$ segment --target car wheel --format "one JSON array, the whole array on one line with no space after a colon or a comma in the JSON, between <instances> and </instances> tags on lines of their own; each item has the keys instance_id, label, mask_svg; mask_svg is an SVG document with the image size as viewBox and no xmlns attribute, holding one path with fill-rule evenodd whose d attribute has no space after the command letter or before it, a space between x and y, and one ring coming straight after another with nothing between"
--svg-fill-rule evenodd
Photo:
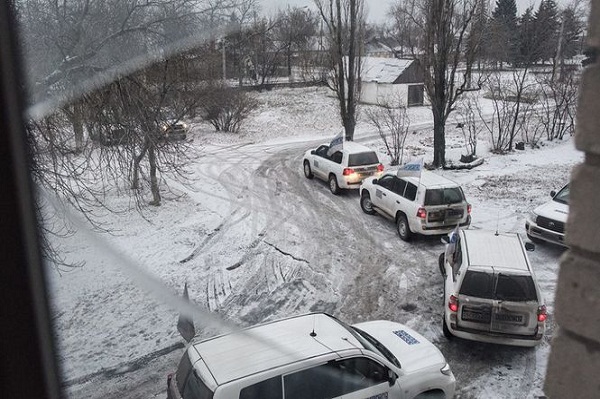
<instances>
[{"instance_id":1,"label":"car wheel","mask_svg":"<svg viewBox=\"0 0 600 399\"><path fill-rule=\"evenodd\" d=\"M447 339L451 339L453 336L448 327L446 321L445 317L443 317L443 334Z\"/></svg>"},{"instance_id":2,"label":"car wheel","mask_svg":"<svg viewBox=\"0 0 600 399\"><path fill-rule=\"evenodd\" d=\"M527 238L532 242L536 244L539 244L543 241L538 238L534 237L529 234L527 234Z\"/></svg>"},{"instance_id":3,"label":"car wheel","mask_svg":"<svg viewBox=\"0 0 600 399\"><path fill-rule=\"evenodd\" d=\"M332 175L329 176L329 187L332 194L337 195L339 194L340 190L337 180L336 176L332 174Z\"/></svg>"},{"instance_id":4,"label":"car wheel","mask_svg":"<svg viewBox=\"0 0 600 399\"><path fill-rule=\"evenodd\" d=\"M397 230L399 235L401 239L405 241L409 241L411 237L411 233L409 225L405 215L403 214L402 214L398 216L397 221Z\"/></svg>"},{"instance_id":5,"label":"car wheel","mask_svg":"<svg viewBox=\"0 0 600 399\"><path fill-rule=\"evenodd\" d=\"M364 213L371 215L375 214L376 213L373 207L373 205L371 201L369 193L365 191L361 197L360 204L362 209Z\"/></svg>"},{"instance_id":6,"label":"car wheel","mask_svg":"<svg viewBox=\"0 0 600 399\"><path fill-rule=\"evenodd\" d=\"M445 272L445 268L444 261L445 253L442 252L439 256L438 261L439 269L441 274L444 278L446 277Z\"/></svg>"},{"instance_id":7,"label":"car wheel","mask_svg":"<svg viewBox=\"0 0 600 399\"><path fill-rule=\"evenodd\" d=\"M304 161L303 170L304 168L304 174L306 178L311 179L315 176L314 175L311 169L309 161Z\"/></svg>"}]
</instances>

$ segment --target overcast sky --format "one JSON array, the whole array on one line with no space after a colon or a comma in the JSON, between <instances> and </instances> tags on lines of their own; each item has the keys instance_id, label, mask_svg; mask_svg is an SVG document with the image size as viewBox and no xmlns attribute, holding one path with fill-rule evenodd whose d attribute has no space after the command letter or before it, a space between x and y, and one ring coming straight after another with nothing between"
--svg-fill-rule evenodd
<instances>
[{"instance_id":1,"label":"overcast sky","mask_svg":"<svg viewBox=\"0 0 600 399\"><path fill-rule=\"evenodd\" d=\"M388 13L390 7L396 0L365 0L365 3L368 9L368 16L367 20L370 22L384 22ZM264 13L268 15L275 12L279 9L283 9L288 5L292 7L300 7L307 6L314 8L314 0L262 0L263 8ZM519 16L528 6L533 5L536 9L540 0L516 0L518 9ZM568 4L572 0L557 0L558 5ZM493 0L493 4L495 5L496 0Z\"/></svg>"}]
</instances>

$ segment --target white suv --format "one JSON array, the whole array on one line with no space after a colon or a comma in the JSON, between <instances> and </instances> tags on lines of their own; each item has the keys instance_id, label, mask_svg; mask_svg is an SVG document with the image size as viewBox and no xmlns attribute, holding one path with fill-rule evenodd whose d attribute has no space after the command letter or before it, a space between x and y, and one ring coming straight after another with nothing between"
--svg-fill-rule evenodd
<instances>
[{"instance_id":1,"label":"white suv","mask_svg":"<svg viewBox=\"0 0 600 399\"><path fill-rule=\"evenodd\" d=\"M448 179L428 171L422 171L420 177L410 176L398 177L396 172L388 172L377 178L373 177L365 180L360 187L360 202L362 210L368 214L378 213L392 220L396 223L398 234L402 240L409 240L413 232L424 235L436 235L447 234L458 225L462 227L469 227L471 219L470 215L471 206L466 200L461 187L456 183Z\"/></svg>"},{"instance_id":2,"label":"white suv","mask_svg":"<svg viewBox=\"0 0 600 399\"><path fill-rule=\"evenodd\" d=\"M569 208L569 185L567 183L558 193L551 191L552 200L536 208L531 212L530 216L525 225L528 237L533 241L537 241L542 240L564 246L566 246L565 239L565 227L567 220Z\"/></svg>"},{"instance_id":3,"label":"white suv","mask_svg":"<svg viewBox=\"0 0 600 399\"><path fill-rule=\"evenodd\" d=\"M365 146L354 142L344 142L340 149L329 155L330 151L330 145L326 144L321 145L316 149L307 151L303 158L303 169L306 178L311 179L315 176L329 183L330 191L335 195L339 194L341 189L357 189L362 181L366 178L372 176L378 176L383 172L384 168L380 162L376 152Z\"/></svg>"},{"instance_id":4,"label":"white suv","mask_svg":"<svg viewBox=\"0 0 600 399\"><path fill-rule=\"evenodd\" d=\"M440 351L424 337L404 325L387 321L371 321L350 326L327 314L314 313L289 318L256 326L240 331L203 340L192 340L181 359L177 372L168 376L168 399L255 399L389 398L393 399L423 397L452 398L455 390L455 377Z\"/></svg>"},{"instance_id":5,"label":"white suv","mask_svg":"<svg viewBox=\"0 0 600 399\"><path fill-rule=\"evenodd\" d=\"M503 233L481 230L461 230L450 234L445 253L440 254L439 263L441 272L445 280L444 289L444 303L443 334L449 338L455 336L466 339L490 343L520 346L534 346L540 343L545 332L546 308L527 255L526 250L533 250L533 244L528 242L524 245L519 235L515 233Z\"/></svg>"}]
</instances>

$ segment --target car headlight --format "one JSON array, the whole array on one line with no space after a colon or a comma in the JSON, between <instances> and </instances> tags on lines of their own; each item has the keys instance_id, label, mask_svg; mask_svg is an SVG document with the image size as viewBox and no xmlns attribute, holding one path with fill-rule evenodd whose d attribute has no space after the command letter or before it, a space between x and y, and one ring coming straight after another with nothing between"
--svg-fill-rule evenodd
<instances>
[{"instance_id":1,"label":"car headlight","mask_svg":"<svg viewBox=\"0 0 600 399\"><path fill-rule=\"evenodd\" d=\"M445 375L450 376L452 373L451 369L448 363L446 363L440 370L441 373Z\"/></svg>"},{"instance_id":2,"label":"car headlight","mask_svg":"<svg viewBox=\"0 0 600 399\"><path fill-rule=\"evenodd\" d=\"M537 220L538 214L533 211L533 210L529 212L529 218L530 220L535 222Z\"/></svg>"},{"instance_id":3,"label":"car headlight","mask_svg":"<svg viewBox=\"0 0 600 399\"><path fill-rule=\"evenodd\" d=\"M188 127L186 123L181 123L181 127L184 129L187 129Z\"/></svg>"}]
</instances>

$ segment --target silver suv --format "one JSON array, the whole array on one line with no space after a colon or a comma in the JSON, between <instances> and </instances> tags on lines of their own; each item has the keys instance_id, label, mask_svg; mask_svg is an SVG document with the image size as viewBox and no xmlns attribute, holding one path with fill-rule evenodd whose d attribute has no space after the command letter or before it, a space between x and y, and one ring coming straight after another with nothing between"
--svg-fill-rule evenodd
<instances>
[{"instance_id":1,"label":"silver suv","mask_svg":"<svg viewBox=\"0 0 600 399\"><path fill-rule=\"evenodd\" d=\"M520 346L534 346L540 343L545 332L546 309L533 271L526 252L534 248L532 243L523 243L519 235L515 233L500 233L482 230L459 230L453 232L444 240L447 244L446 251L439 256L439 267L445 281L444 288L444 303L443 334L449 338L455 336L466 339L484 342Z\"/></svg>"}]
</instances>

